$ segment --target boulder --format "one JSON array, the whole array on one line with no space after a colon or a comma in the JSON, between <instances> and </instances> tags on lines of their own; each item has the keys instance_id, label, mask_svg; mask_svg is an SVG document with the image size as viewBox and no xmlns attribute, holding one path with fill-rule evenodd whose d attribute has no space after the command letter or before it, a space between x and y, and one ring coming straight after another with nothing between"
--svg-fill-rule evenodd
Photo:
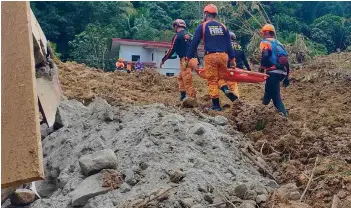
<instances>
[{"instance_id":1,"label":"boulder","mask_svg":"<svg viewBox=\"0 0 351 208\"><path fill-rule=\"evenodd\" d=\"M102 187L102 176L100 173L88 177L84 180L76 187L74 191L69 194L72 196L72 206L84 206L89 199L99 195L104 194L111 190L111 188L109 187Z\"/></svg>"},{"instance_id":2,"label":"boulder","mask_svg":"<svg viewBox=\"0 0 351 208\"><path fill-rule=\"evenodd\" d=\"M117 167L117 158L112 149L106 149L104 150L98 151L92 154L82 156L79 160L79 164L83 175L88 176L92 174L96 173L103 169L116 169Z\"/></svg>"},{"instance_id":3,"label":"boulder","mask_svg":"<svg viewBox=\"0 0 351 208\"><path fill-rule=\"evenodd\" d=\"M189 130L189 133L192 134L201 135L205 133L205 129L204 125L197 123L199 124L197 124Z\"/></svg>"},{"instance_id":4,"label":"boulder","mask_svg":"<svg viewBox=\"0 0 351 208\"><path fill-rule=\"evenodd\" d=\"M214 120L215 124L222 126L226 125L228 123L228 119L226 117L222 116L215 116Z\"/></svg>"},{"instance_id":5,"label":"boulder","mask_svg":"<svg viewBox=\"0 0 351 208\"><path fill-rule=\"evenodd\" d=\"M244 184L242 184L240 185L236 187L235 187L234 191L236 196L242 199L244 199L245 198L247 193L248 193L248 187Z\"/></svg>"},{"instance_id":6,"label":"boulder","mask_svg":"<svg viewBox=\"0 0 351 208\"><path fill-rule=\"evenodd\" d=\"M36 194L32 190L26 189L17 189L10 197L10 201L12 205L22 206L30 204L36 200Z\"/></svg>"}]
</instances>

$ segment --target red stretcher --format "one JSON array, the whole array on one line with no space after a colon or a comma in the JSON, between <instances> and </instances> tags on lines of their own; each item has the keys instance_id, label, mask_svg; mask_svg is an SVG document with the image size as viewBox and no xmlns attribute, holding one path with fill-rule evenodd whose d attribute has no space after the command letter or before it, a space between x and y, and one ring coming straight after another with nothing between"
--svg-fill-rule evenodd
<instances>
[{"instance_id":1,"label":"red stretcher","mask_svg":"<svg viewBox=\"0 0 351 208\"><path fill-rule=\"evenodd\" d=\"M236 68L237 69L228 69L226 74L225 79L227 81L239 82L250 83L256 83L265 82L267 78L269 75L261 73L244 70ZM204 74L205 74L205 70L200 68L195 70L199 76L205 79Z\"/></svg>"}]
</instances>

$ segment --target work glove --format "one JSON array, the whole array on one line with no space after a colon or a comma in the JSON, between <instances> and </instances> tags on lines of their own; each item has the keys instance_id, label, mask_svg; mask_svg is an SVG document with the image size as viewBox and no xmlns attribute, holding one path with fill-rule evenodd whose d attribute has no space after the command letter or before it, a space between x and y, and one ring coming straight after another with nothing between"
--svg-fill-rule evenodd
<instances>
[{"instance_id":1,"label":"work glove","mask_svg":"<svg viewBox=\"0 0 351 208\"><path fill-rule=\"evenodd\" d=\"M287 75L283 81L283 85L284 87L288 87L290 83L289 84L289 79Z\"/></svg>"},{"instance_id":2,"label":"work glove","mask_svg":"<svg viewBox=\"0 0 351 208\"><path fill-rule=\"evenodd\" d=\"M230 68L231 68L235 69L236 67L236 63L235 58L234 58L230 60Z\"/></svg>"}]
</instances>

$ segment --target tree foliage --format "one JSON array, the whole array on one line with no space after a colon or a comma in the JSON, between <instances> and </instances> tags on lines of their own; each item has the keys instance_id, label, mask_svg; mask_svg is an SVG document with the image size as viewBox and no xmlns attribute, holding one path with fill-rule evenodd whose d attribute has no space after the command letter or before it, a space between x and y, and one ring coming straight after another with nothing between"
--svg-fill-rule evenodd
<instances>
[{"instance_id":1,"label":"tree foliage","mask_svg":"<svg viewBox=\"0 0 351 208\"><path fill-rule=\"evenodd\" d=\"M276 27L279 40L284 43L295 44L297 35L303 35L307 46L317 54L330 53L340 48L341 50L350 49L351 39L351 2L310 2L306 1L296 2L281 1L277 2L219 2L209 1L187 2L183 1L169 2L135 1L131 2L125 1L72 2L68 1L56 2L42 2L31 2L31 6L48 39L57 45L57 49L63 60L72 59L83 60L91 65L102 67L105 62L92 53L91 49L99 48L99 57L103 51L100 46L110 47L107 42L111 37L144 40L170 41L174 33L170 23L178 18L184 19L188 26L188 30L193 33L195 29L202 22L202 10L206 4L213 3L218 6L219 12L218 20L225 24L230 30L234 31L243 46L249 45L250 50L254 51L255 44L249 43L254 40L257 42L259 28L266 23L272 23ZM102 39L98 41L92 37L97 37ZM98 64L92 62L96 60Z\"/></svg>"}]
</instances>

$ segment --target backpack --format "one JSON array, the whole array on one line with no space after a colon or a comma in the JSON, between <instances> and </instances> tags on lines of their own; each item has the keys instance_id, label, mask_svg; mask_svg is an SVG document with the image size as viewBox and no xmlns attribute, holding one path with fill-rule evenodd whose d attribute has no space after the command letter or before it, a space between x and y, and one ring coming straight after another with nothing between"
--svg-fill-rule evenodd
<instances>
[{"instance_id":1,"label":"backpack","mask_svg":"<svg viewBox=\"0 0 351 208\"><path fill-rule=\"evenodd\" d=\"M275 39L272 41L265 39L264 38L263 42L268 42L271 44L272 52L272 56L270 57L270 61L279 69L285 69L285 66L288 65L289 60L288 59L288 53L285 49L283 45L281 44Z\"/></svg>"}]
</instances>

